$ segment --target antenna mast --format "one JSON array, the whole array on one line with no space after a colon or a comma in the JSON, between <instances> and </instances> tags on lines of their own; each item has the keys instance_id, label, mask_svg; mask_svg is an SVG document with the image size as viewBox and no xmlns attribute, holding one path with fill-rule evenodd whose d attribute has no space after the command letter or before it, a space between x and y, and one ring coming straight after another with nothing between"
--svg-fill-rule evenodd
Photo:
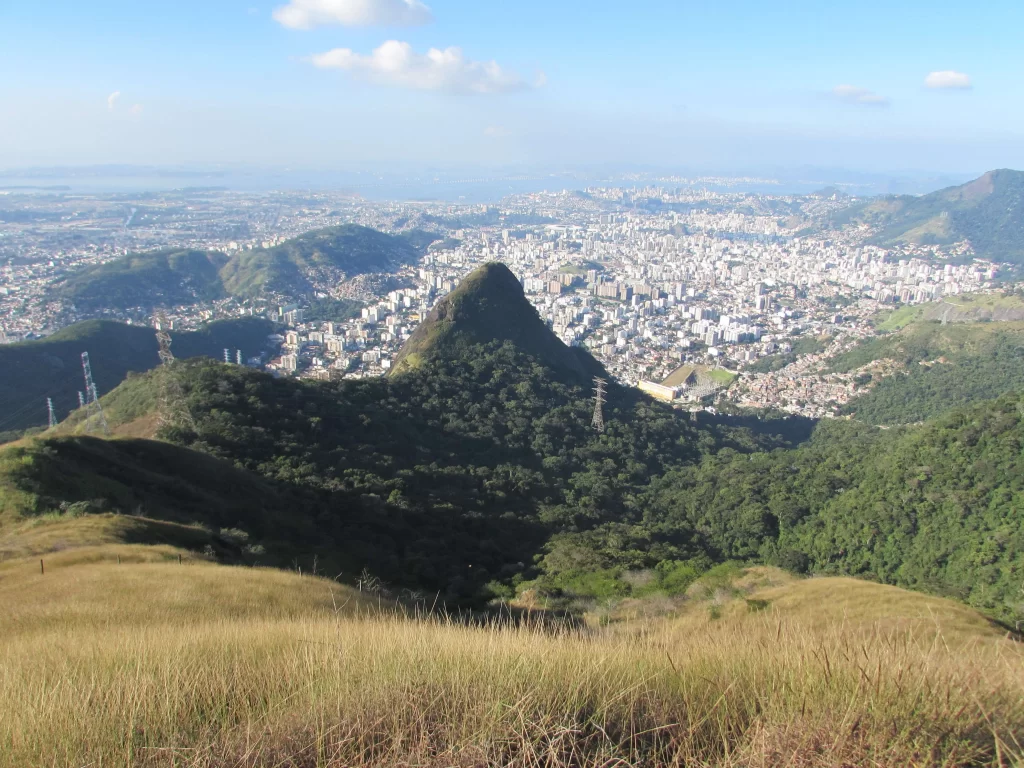
<instances>
[{"instance_id":1,"label":"antenna mast","mask_svg":"<svg viewBox=\"0 0 1024 768\"><path fill-rule=\"evenodd\" d=\"M603 416L603 406L605 402L605 392L606 380L599 378L594 378L595 405L592 425L595 430L600 433L604 432L605 426Z\"/></svg>"},{"instance_id":2,"label":"antenna mast","mask_svg":"<svg viewBox=\"0 0 1024 768\"><path fill-rule=\"evenodd\" d=\"M57 426L57 421L53 404L52 398L47 398L48 416L48 428L52 429Z\"/></svg>"}]
</instances>

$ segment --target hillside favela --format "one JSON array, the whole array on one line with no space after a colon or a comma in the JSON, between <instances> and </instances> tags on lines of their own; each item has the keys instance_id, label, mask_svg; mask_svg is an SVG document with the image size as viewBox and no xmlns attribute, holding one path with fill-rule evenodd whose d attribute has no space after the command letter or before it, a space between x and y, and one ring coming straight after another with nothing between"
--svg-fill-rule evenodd
<instances>
[{"instance_id":1,"label":"hillside favela","mask_svg":"<svg viewBox=\"0 0 1024 768\"><path fill-rule=\"evenodd\" d=\"M580 2L483 5L457 0L281 0L267 7L186 0L169 6L59 1L0 10L1 64L18 76L0 84L0 704L0 768L373 768L660 768L1005 767L1024 766L1024 141L1018 3L937 9L918 0L837 7Z\"/></svg>"}]
</instances>

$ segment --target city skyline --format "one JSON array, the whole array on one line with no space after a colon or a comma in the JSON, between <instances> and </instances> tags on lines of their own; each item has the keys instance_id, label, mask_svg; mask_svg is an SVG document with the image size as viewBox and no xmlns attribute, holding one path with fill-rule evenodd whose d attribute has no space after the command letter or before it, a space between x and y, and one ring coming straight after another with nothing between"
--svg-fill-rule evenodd
<instances>
[{"instance_id":1,"label":"city skyline","mask_svg":"<svg viewBox=\"0 0 1024 768\"><path fill-rule=\"evenodd\" d=\"M605 163L730 169L813 165L876 172L916 169L964 174L1024 165L1024 134L1017 91L1021 67L1013 32L1024 19L1024 8L1002 1L972 8L913 0L896 7L871 0L852 13L798 1L768 10L748 1L716 8L651 0L624 7L608 2L519 3L513 7L445 0L277 0L271 3L223 2L214 7L192 1L147 8L124 0L103 0L88 7L60 0L49 3L12 2L0 10L0 69L17 74L0 85L1 167L108 164L250 163L330 168L456 166L507 167Z\"/></svg>"}]
</instances>

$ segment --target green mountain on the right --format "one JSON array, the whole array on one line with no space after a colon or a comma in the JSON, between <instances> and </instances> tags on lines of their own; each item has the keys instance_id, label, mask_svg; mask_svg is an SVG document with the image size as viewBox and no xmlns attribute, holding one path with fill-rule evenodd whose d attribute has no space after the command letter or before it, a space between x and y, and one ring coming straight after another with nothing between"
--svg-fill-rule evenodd
<instances>
[{"instance_id":1,"label":"green mountain on the right","mask_svg":"<svg viewBox=\"0 0 1024 768\"><path fill-rule=\"evenodd\" d=\"M978 257L1024 266L1024 172L1006 169L989 172L975 180L960 186L943 189L924 196L887 196L865 200L830 215L827 225L834 228L864 224L879 229L873 240L878 245L914 244L923 245L946 245L968 241Z\"/></svg>"},{"instance_id":2,"label":"green mountain on the right","mask_svg":"<svg viewBox=\"0 0 1024 768\"><path fill-rule=\"evenodd\" d=\"M831 372L856 374L867 390L844 406L844 413L871 424L890 426L926 421L953 409L1024 390L1024 295L1016 291L1005 290L985 293L950 296L938 302L907 306L879 315L876 325L880 334L866 339L828 362Z\"/></svg>"}]
</instances>

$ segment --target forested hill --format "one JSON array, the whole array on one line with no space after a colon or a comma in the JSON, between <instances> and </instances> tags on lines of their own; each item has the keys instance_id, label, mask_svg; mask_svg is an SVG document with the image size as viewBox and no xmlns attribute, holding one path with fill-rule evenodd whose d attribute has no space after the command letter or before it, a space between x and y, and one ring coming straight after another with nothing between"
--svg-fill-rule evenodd
<instances>
[{"instance_id":1,"label":"forested hill","mask_svg":"<svg viewBox=\"0 0 1024 768\"><path fill-rule=\"evenodd\" d=\"M79 311L86 312L102 309L125 311L135 308L213 300L230 296L246 298L273 292L290 295L302 295L310 290L310 275L326 268L350 276L374 272L390 272L403 265L415 262L422 252L420 233L390 235L357 225L345 225L308 233L273 247L238 251L231 254L190 250L162 250L128 255L122 258L75 272L54 289L54 298L71 301Z\"/></svg>"},{"instance_id":2,"label":"forested hill","mask_svg":"<svg viewBox=\"0 0 1024 768\"><path fill-rule=\"evenodd\" d=\"M95 382L100 395L105 394L121 383L129 372L147 371L159 365L158 348L154 329L107 321L93 320L69 326L44 339L0 346L0 433L20 430L47 424L47 397L52 398L60 420L78 405L78 392L84 389L81 353L89 351ZM248 318L216 322L194 332L174 333L173 351L180 358L203 356L220 358L224 348L241 351L244 356L258 355L264 348L274 326L267 320Z\"/></svg>"},{"instance_id":3,"label":"forested hill","mask_svg":"<svg viewBox=\"0 0 1024 768\"><path fill-rule=\"evenodd\" d=\"M1003 169L989 172L969 183L941 190L921 197L895 196L863 201L831 216L831 226L865 223L879 228L876 242L885 245L908 243L938 246L968 240L979 257L1024 266L1024 172Z\"/></svg>"},{"instance_id":4,"label":"forested hill","mask_svg":"<svg viewBox=\"0 0 1024 768\"><path fill-rule=\"evenodd\" d=\"M186 452L149 449L144 441L127 452L109 453L85 437L65 436L10 450L32 458L9 461L7 508L18 506L21 518L72 504L90 511L133 512L245 531L282 566L294 560L352 574L366 568L392 585L441 592L449 600L481 600L535 572L534 560L555 533L610 524L632 526L643 517L635 499L655 475L726 447L742 452L783 445L783 441L724 424L695 424L633 390L611 388L605 415L607 431L598 435L590 425L593 405L589 389L572 385L510 344L491 343L456 359L443 359L394 379L306 383L212 362L183 362L128 380L103 400L114 430L146 418L159 405L166 375L178 377L193 426L166 428L159 434ZM207 514L200 500L219 493L216 484L201 487L190 476L188 452L219 459L270 486L250 515L242 507L215 502ZM636 529L633 539L656 561L689 551L689 535ZM83 422L77 415L59 434L82 432Z\"/></svg>"},{"instance_id":5,"label":"forested hill","mask_svg":"<svg viewBox=\"0 0 1024 768\"><path fill-rule=\"evenodd\" d=\"M0 507L19 519L70 505L81 512L121 512L233 531L225 536L257 545L262 563L371 572L394 586L439 592L448 600L473 602L513 594L524 581L551 599L629 595L631 573L649 568L669 579L689 579L712 564L737 559L820 573L848 574L963 599L1005 620L1024 618L1019 589L1024 573L1024 399L1017 395L955 411L923 426L886 430L839 420L820 425L811 441L800 447L719 422L695 423L631 390L612 388L604 435L590 429L592 402L584 387L574 387L508 344L492 344L471 357L442 361L393 379L305 383L211 362L186 362L129 380L104 399L114 429L158 408L164 375L178 376L194 426L165 428L161 435L178 447L161 449L146 440L107 450L103 441L67 435L0 453ZM207 482L218 474L212 458L231 469L230 483ZM235 487L260 488L258 503L239 491ZM60 432L82 431L81 418Z\"/></svg>"},{"instance_id":6,"label":"forested hill","mask_svg":"<svg viewBox=\"0 0 1024 768\"><path fill-rule=\"evenodd\" d=\"M405 345L396 360L392 375L399 375L437 360L460 356L477 345L493 342L508 342L559 374L572 377L577 383L588 383L594 376L608 376L602 366L584 350L567 346L552 333L526 298L519 280L504 264L490 263L478 269L464 279L457 289L441 300Z\"/></svg>"},{"instance_id":7,"label":"forested hill","mask_svg":"<svg viewBox=\"0 0 1024 768\"><path fill-rule=\"evenodd\" d=\"M646 525L657 530L698 530L720 558L759 558L799 571L857 576L962 599L1006 620L1024 619L1024 478L1024 396L1015 393L993 401L954 410L920 427L886 430L840 421L820 425L812 441L796 450L745 456L726 451L693 466L674 470L658 480L644 501Z\"/></svg>"},{"instance_id":8,"label":"forested hill","mask_svg":"<svg viewBox=\"0 0 1024 768\"><path fill-rule=\"evenodd\" d=\"M53 290L53 298L69 300L81 312L100 310L124 311L137 307L190 304L199 301L211 301L223 298L226 294L219 272L230 261L225 254L205 251L164 249L142 253L133 253L107 263L88 267L72 273Z\"/></svg>"}]
</instances>

